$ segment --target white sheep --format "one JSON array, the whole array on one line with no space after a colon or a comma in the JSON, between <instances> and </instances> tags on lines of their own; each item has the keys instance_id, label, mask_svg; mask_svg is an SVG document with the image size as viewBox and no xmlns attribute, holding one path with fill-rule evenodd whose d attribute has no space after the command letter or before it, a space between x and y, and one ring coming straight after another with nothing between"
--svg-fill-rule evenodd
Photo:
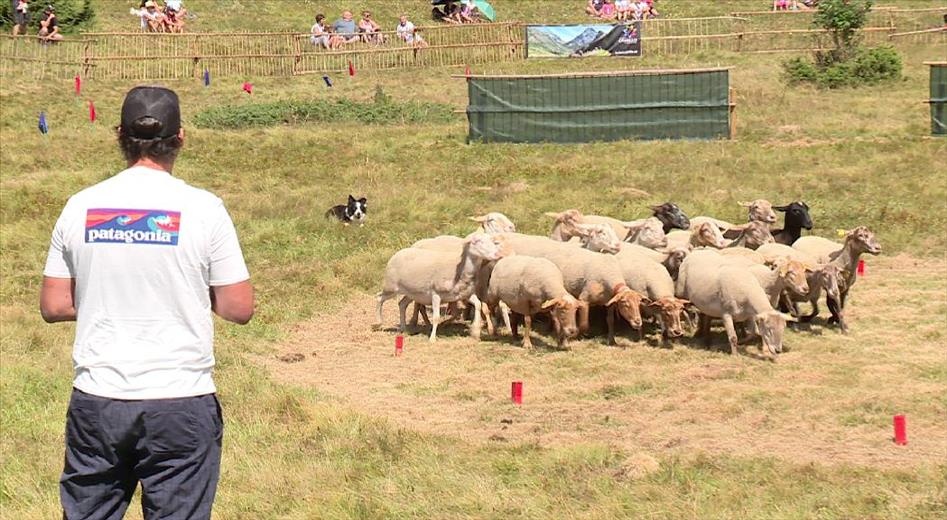
<instances>
[{"instance_id":1,"label":"white sheep","mask_svg":"<svg viewBox=\"0 0 947 520\"><path fill-rule=\"evenodd\" d=\"M432 307L433 315L430 341L435 342L441 303L469 301L476 309L480 309L480 302L475 293L478 275L483 262L499 260L504 254L500 243L488 234L476 233L465 240L461 253L413 248L402 249L393 255L386 266L382 291L377 296L377 322L380 327L383 319L382 310L384 302L400 294L406 297L399 302L399 330L405 331L405 314L409 300ZM479 338L481 322L479 313L475 312L470 335Z\"/></svg>"},{"instance_id":2,"label":"white sheep","mask_svg":"<svg viewBox=\"0 0 947 520\"><path fill-rule=\"evenodd\" d=\"M668 247L679 247L690 246L691 248L708 247L719 249L725 248L728 244L719 228L711 222L706 221L695 223L692 221L689 231L673 231L667 234Z\"/></svg>"},{"instance_id":3,"label":"white sheep","mask_svg":"<svg viewBox=\"0 0 947 520\"><path fill-rule=\"evenodd\" d=\"M842 278L839 282L839 299L827 298L827 305L833 314L828 323L838 322L842 331L847 333L848 327L844 319L844 310L848 292L856 281L856 270L861 254L866 253L874 255L880 254L882 249L873 232L864 226L859 226L847 233L843 245L824 238L813 236L801 237L793 243L792 248L812 255L819 264L831 264L837 267L842 273Z\"/></svg>"},{"instance_id":4,"label":"white sheep","mask_svg":"<svg viewBox=\"0 0 947 520\"><path fill-rule=\"evenodd\" d=\"M832 263L818 264L815 256L782 244L775 243L762 246L757 251L770 263L783 259L801 262L807 269L807 282L810 290L807 295L784 293L784 298L787 308L791 307L795 316L801 316L798 307L798 302L808 302L812 307L810 314L801 317L800 321L809 322L819 314L819 300L824 290L828 302L840 302L840 286L845 286L845 280L842 269Z\"/></svg>"},{"instance_id":5,"label":"white sheep","mask_svg":"<svg viewBox=\"0 0 947 520\"><path fill-rule=\"evenodd\" d=\"M566 289L575 297L588 304L579 312L579 329L581 334L588 329L588 314L589 306L607 306L608 344L615 344L614 327L616 310L635 329L640 329L642 324L641 320L640 305L642 295L630 289L624 281L619 264L613 255L592 252L586 249L581 249L543 237L510 233L499 235L514 254L545 258L553 262L561 271Z\"/></svg>"},{"instance_id":6,"label":"white sheep","mask_svg":"<svg viewBox=\"0 0 947 520\"><path fill-rule=\"evenodd\" d=\"M738 202L739 205L748 209L748 222L759 221L768 224L772 224L776 222L777 218L771 203L767 200L763 199L757 199L750 202ZM734 238L742 229L742 225L735 225L729 222L711 217L703 216L698 216L690 219L692 226L706 222L710 222L722 231L729 231L734 232Z\"/></svg>"},{"instance_id":7,"label":"white sheep","mask_svg":"<svg viewBox=\"0 0 947 520\"><path fill-rule=\"evenodd\" d=\"M738 235L726 247L743 247L754 250L765 244L774 243L775 240L769 229L769 225L761 221L752 221L740 227L742 228Z\"/></svg>"},{"instance_id":8,"label":"white sheep","mask_svg":"<svg viewBox=\"0 0 947 520\"><path fill-rule=\"evenodd\" d=\"M666 249L658 250L648 248L635 244L626 244L622 245L622 250L629 249L647 257L663 265L673 280L677 279L679 269L680 265L692 249L689 245L669 245Z\"/></svg>"},{"instance_id":9,"label":"white sheep","mask_svg":"<svg viewBox=\"0 0 947 520\"><path fill-rule=\"evenodd\" d=\"M477 231L492 234L511 232L516 232L515 226L511 220L503 214L498 212L491 212L484 215L471 217L469 218L479 224Z\"/></svg>"},{"instance_id":10,"label":"white sheep","mask_svg":"<svg viewBox=\"0 0 947 520\"><path fill-rule=\"evenodd\" d=\"M662 330L662 338L667 345L669 338L681 337L684 333L680 319L685 307L689 302L675 297L673 280L665 267L648 256L639 252L634 245L625 244L620 252L615 256L620 266L625 282L629 288L646 296L642 301L643 314L649 315L657 313Z\"/></svg>"},{"instance_id":11,"label":"white sheep","mask_svg":"<svg viewBox=\"0 0 947 520\"><path fill-rule=\"evenodd\" d=\"M495 333L491 313L502 302L508 307L500 310L505 314L510 310L524 316L524 325L523 346L529 350L532 346L530 336L532 321L532 316L540 312L548 312L551 316L559 348L565 347L568 339L574 338L577 334L576 314L580 307L585 304L569 294L564 285L562 274L557 266L547 259L518 255L514 255L495 262L483 303L486 310L488 331L491 335ZM517 334L515 320L511 331L515 338ZM504 321L509 322L509 318L504 316Z\"/></svg>"},{"instance_id":12,"label":"white sheep","mask_svg":"<svg viewBox=\"0 0 947 520\"><path fill-rule=\"evenodd\" d=\"M664 224L656 217L648 217L648 218L625 223L628 228L628 235L625 240L627 242L640 245L652 249L660 249L668 246L668 239L664 229Z\"/></svg>"},{"instance_id":13,"label":"white sheep","mask_svg":"<svg viewBox=\"0 0 947 520\"><path fill-rule=\"evenodd\" d=\"M551 239L559 241L568 241L573 237L577 235L575 226L578 224L596 224L610 226L619 240L623 240L628 236L630 223L626 223L614 218L594 215L583 215L578 209L571 209L561 212L547 212L545 215L552 218L556 221L550 234Z\"/></svg>"},{"instance_id":14,"label":"white sheep","mask_svg":"<svg viewBox=\"0 0 947 520\"><path fill-rule=\"evenodd\" d=\"M745 266L735 265L728 259L713 251L693 251L682 264L676 287L676 296L689 300L701 312L699 333L707 338L710 323L709 318L722 318L726 330L732 354L737 354L738 339L734 325L737 322L752 321L762 340L762 346L767 357L774 360L774 355L782 350L782 338L786 322L794 319L774 309L759 283Z\"/></svg>"}]
</instances>

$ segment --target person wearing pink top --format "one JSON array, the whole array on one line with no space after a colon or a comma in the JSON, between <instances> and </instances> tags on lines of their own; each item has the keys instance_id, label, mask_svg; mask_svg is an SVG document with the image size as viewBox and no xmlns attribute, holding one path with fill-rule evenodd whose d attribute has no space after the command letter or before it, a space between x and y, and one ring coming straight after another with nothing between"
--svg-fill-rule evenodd
<instances>
[{"instance_id":1,"label":"person wearing pink top","mask_svg":"<svg viewBox=\"0 0 947 520\"><path fill-rule=\"evenodd\" d=\"M605 0L603 4L599 13L599 18L606 20L611 20L615 19L617 14L615 5L612 0Z\"/></svg>"}]
</instances>

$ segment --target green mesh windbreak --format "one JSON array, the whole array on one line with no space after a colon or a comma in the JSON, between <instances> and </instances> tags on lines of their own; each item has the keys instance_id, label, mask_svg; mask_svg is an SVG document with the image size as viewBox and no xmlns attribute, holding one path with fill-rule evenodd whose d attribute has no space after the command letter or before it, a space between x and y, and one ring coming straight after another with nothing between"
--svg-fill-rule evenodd
<instances>
[{"instance_id":1,"label":"green mesh windbreak","mask_svg":"<svg viewBox=\"0 0 947 520\"><path fill-rule=\"evenodd\" d=\"M468 82L469 104L467 111L470 141L497 142L552 142L567 143L629 139L708 139L729 137L729 75L727 69L715 69L707 71L700 71L545 77L471 77Z\"/></svg>"},{"instance_id":2,"label":"green mesh windbreak","mask_svg":"<svg viewBox=\"0 0 947 520\"><path fill-rule=\"evenodd\" d=\"M941 64L932 64L930 70L930 98L932 133L934 135L947 135L947 65Z\"/></svg>"}]
</instances>

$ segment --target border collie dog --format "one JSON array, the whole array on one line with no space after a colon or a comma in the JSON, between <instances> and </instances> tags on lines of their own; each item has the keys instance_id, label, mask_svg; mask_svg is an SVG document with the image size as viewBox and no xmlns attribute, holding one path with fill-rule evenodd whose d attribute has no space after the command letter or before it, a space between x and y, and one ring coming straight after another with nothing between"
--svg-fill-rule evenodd
<instances>
[{"instance_id":1,"label":"border collie dog","mask_svg":"<svg viewBox=\"0 0 947 520\"><path fill-rule=\"evenodd\" d=\"M367 199L364 197L357 199L349 194L347 203L334 206L325 213L326 218L333 217L344 224L348 225L353 222L357 222L360 226L364 225L365 220L367 216Z\"/></svg>"}]
</instances>

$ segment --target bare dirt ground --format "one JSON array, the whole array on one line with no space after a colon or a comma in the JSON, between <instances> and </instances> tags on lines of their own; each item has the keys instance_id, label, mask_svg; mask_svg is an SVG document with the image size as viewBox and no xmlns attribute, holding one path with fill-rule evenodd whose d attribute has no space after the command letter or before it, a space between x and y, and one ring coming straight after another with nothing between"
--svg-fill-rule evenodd
<instances>
[{"instance_id":1,"label":"bare dirt ground","mask_svg":"<svg viewBox=\"0 0 947 520\"><path fill-rule=\"evenodd\" d=\"M735 358L722 351L726 340L721 328L715 328L715 350L686 339L671 350L658 347L656 333L640 343L625 339L619 348L606 347L601 337L574 343L572 351L556 351L543 326L534 331L534 351L528 353L507 336L474 342L461 324L445 326L436 344L428 344L426 330L406 338L403 356L393 356L397 308L396 301L385 305L385 331L373 331L374 301L370 294L354 298L344 313L318 317L302 324L270 355L256 357L280 381L315 388L367 414L384 417L405 428L454 436L477 442L531 442L546 446L560 446L583 442L601 442L656 456L704 453L743 456L771 456L797 463L846 464L907 469L947 461L947 261L899 257L866 258L867 274L854 286L847 309L852 331L847 337L824 325L824 316L810 327L787 335L788 350L773 364L744 355ZM907 415L909 444L897 447L892 441L892 415ZM513 380L524 381L524 405L510 403L510 385Z\"/></svg>"}]
</instances>

